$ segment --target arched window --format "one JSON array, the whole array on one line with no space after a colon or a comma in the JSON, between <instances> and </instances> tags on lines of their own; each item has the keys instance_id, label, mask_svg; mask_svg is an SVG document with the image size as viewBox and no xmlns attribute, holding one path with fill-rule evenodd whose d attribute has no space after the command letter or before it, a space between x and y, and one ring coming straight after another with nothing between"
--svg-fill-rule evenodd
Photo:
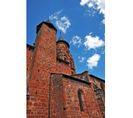
<instances>
[{"instance_id":1,"label":"arched window","mask_svg":"<svg viewBox=\"0 0 133 118\"><path fill-rule=\"evenodd\" d=\"M80 108L80 111L84 111L83 100L83 94L82 90L78 90L78 96Z\"/></svg>"}]
</instances>

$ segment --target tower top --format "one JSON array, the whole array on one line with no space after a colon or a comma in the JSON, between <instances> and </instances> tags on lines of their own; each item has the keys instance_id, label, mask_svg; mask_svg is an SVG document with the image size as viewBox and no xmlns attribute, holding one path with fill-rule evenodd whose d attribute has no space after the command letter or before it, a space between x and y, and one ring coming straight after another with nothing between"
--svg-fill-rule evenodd
<instances>
[{"instance_id":1,"label":"tower top","mask_svg":"<svg viewBox=\"0 0 133 118\"><path fill-rule=\"evenodd\" d=\"M47 21L43 21L39 24L38 24L36 28L36 32L37 34L43 24L45 24L49 27L53 29L57 32L57 30L53 24L51 23L49 19Z\"/></svg>"},{"instance_id":2,"label":"tower top","mask_svg":"<svg viewBox=\"0 0 133 118\"><path fill-rule=\"evenodd\" d=\"M58 39L57 44L61 42L66 44L68 47L69 49L70 46L68 42L64 40L63 36L61 34L60 37Z\"/></svg>"}]
</instances>

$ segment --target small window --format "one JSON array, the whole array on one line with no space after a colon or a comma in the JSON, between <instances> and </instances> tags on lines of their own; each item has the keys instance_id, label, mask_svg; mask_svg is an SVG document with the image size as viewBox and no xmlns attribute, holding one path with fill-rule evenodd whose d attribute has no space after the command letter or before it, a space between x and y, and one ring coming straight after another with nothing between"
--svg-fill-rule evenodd
<instances>
[{"instance_id":1,"label":"small window","mask_svg":"<svg viewBox=\"0 0 133 118\"><path fill-rule=\"evenodd\" d=\"M80 108L80 111L84 111L83 102L83 92L80 90L78 90L78 96Z\"/></svg>"}]
</instances>

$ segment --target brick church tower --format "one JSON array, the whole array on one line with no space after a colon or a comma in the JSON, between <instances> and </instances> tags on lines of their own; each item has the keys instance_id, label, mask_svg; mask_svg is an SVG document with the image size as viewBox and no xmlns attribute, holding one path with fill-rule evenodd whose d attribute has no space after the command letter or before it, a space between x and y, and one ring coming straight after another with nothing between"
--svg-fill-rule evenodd
<instances>
[{"instance_id":1,"label":"brick church tower","mask_svg":"<svg viewBox=\"0 0 133 118\"><path fill-rule=\"evenodd\" d=\"M71 54L69 50L70 45L65 41L63 37L59 37L58 41L56 41L56 34L57 30L52 23L48 21L44 21L38 25L36 31L36 41L34 46L32 46L27 44L27 118L104 118L104 81L99 78L92 75L89 75L87 71L80 74L76 74L76 70L74 65L74 61Z\"/></svg>"}]
</instances>

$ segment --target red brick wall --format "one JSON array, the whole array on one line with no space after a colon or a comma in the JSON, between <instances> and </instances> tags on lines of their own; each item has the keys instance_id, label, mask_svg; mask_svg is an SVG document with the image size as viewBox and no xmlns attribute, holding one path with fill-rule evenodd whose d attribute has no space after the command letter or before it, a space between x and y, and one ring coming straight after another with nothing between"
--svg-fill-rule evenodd
<instances>
[{"instance_id":1,"label":"red brick wall","mask_svg":"<svg viewBox=\"0 0 133 118\"><path fill-rule=\"evenodd\" d=\"M103 81L91 76L89 76L90 81L94 92L95 92L95 96L97 100L98 106L99 104L100 111L103 117L104 118L105 116L105 83Z\"/></svg>"},{"instance_id":2,"label":"red brick wall","mask_svg":"<svg viewBox=\"0 0 133 118\"><path fill-rule=\"evenodd\" d=\"M71 75L71 68L69 67L63 63L57 63L56 68L56 73L60 73L64 74Z\"/></svg>"},{"instance_id":3,"label":"red brick wall","mask_svg":"<svg viewBox=\"0 0 133 118\"><path fill-rule=\"evenodd\" d=\"M49 107L50 112L49 114L50 118L65 118L64 113L64 101L63 94L64 96L63 85L63 81L60 75L52 74L50 80L51 78L51 83L49 95L50 94L49 104L50 102Z\"/></svg>"},{"instance_id":4,"label":"red brick wall","mask_svg":"<svg viewBox=\"0 0 133 118\"><path fill-rule=\"evenodd\" d=\"M50 76L49 72L54 71L50 69L54 69L56 62L56 31L52 28L51 28L47 25L43 23L37 35L36 43L35 48L36 46L33 57L34 63L33 61L33 66L31 69L31 77L29 82L28 85L29 96L27 102L27 117L30 118L48 118L48 112L49 88L49 80Z\"/></svg>"},{"instance_id":5,"label":"red brick wall","mask_svg":"<svg viewBox=\"0 0 133 118\"><path fill-rule=\"evenodd\" d=\"M66 110L65 111L65 115L68 117L72 116L71 117L88 118L90 117L95 118L102 118L100 112L99 113L99 108L96 102L96 100L93 92L90 86L85 84L85 83L76 82L72 80L71 81L66 79L64 79L63 82L64 87L65 105ZM83 101L84 111L82 112L81 113L80 108L78 96L78 90L82 90L83 92Z\"/></svg>"},{"instance_id":6,"label":"red brick wall","mask_svg":"<svg viewBox=\"0 0 133 118\"><path fill-rule=\"evenodd\" d=\"M101 115L100 110L96 101L95 95L91 87L91 85L84 83L73 80L70 77L69 79L62 76L63 75L53 74L51 80L51 91L50 93L51 97L50 102L50 114L51 118L57 118L61 116L61 118L103 118ZM83 107L84 111L80 111L80 107L78 95L78 90L81 90L83 93Z\"/></svg>"},{"instance_id":7,"label":"red brick wall","mask_svg":"<svg viewBox=\"0 0 133 118\"><path fill-rule=\"evenodd\" d=\"M27 70L26 72L27 76L26 74L27 77L27 81L29 78L29 76L31 68L32 58L33 54L33 50L30 50L28 47L27 49L27 59L26 57L27 62L26 60L27 66Z\"/></svg>"},{"instance_id":8,"label":"red brick wall","mask_svg":"<svg viewBox=\"0 0 133 118\"><path fill-rule=\"evenodd\" d=\"M63 41L61 41L59 42L58 40L56 48L57 52L57 72L61 73L61 72L65 74L71 75L72 74L76 74L76 72L73 59L71 54L70 53L68 45ZM63 66L63 68L60 67ZM67 72L65 71L68 70Z\"/></svg>"}]
</instances>

